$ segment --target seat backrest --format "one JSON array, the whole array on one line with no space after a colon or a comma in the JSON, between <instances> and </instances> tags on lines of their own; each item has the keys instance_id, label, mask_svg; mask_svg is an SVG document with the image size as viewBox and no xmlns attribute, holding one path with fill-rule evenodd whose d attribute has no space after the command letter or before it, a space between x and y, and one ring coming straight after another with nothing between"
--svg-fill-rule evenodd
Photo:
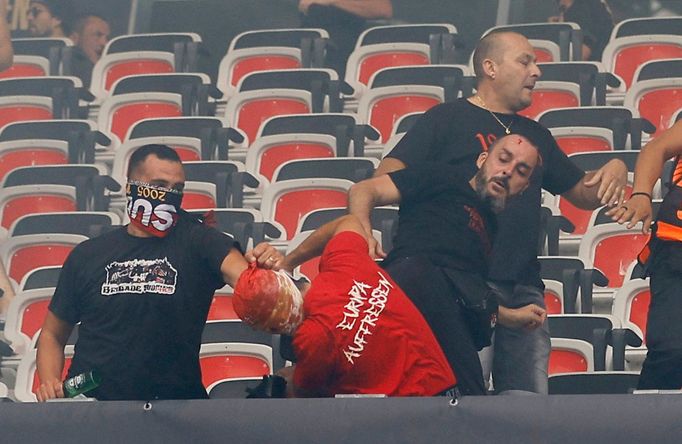
<instances>
[{"instance_id":1,"label":"seat backrest","mask_svg":"<svg viewBox=\"0 0 682 444\"><path fill-rule=\"evenodd\" d=\"M614 150L613 133L609 128L585 127L564 127L560 128L551 128L550 132L561 149L565 154L570 155L579 152L610 151Z\"/></svg>"},{"instance_id":2,"label":"seat backrest","mask_svg":"<svg viewBox=\"0 0 682 444\"><path fill-rule=\"evenodd\" d=\"M25 275L19 285L19 291L31 290L36 289L43 288L56 287L58 282L58 281L62 266L47 266L45 267L39 267L32 270Z\"/></svg>"},{"instance_id":3,"label":"seat backrest","mask_svg":"<svg viewBox=\"0 0 682 444\"><path fill-rule=\"evenodd\" d=\"M378 159L365 157L363 158L355 157L353 158L334 158L302 159L290 160L283 163L278 167L273 176L273 181L307 178L328 178L345 179L357 182L370 178L378 164Z\"/></svg>"},{"instance_id":4,"label":"seat backrest","mask_svg":"<svg viewBox=\"0 0 682 444\"><path fill-rule=\"evenodd\" d=\"M428 46L416 43L390 43L388 44L382 44L363 46L355 50L349 57L347 65L347 71L346 78L347 82L351 84L358 83L367 85L372 76L381 69L394 66L426 65L431 63Z\"/></svg>"},{"instance_id":5,"label":"seat backrest","mask_svg":"<svg viewBox=\"0 0 682 444\"><path fill-rule=\"evenodd\" d=\"M76 192L75 187L59 185L24 185L4 188L0 201L0 225L6 229L10 229L11 225L22 216L35 213L75 211L78 209L76 199Z\"/></svg>"},{"instance_id":6,"label":"seat backrest","mask_svg":"<svg viewBox=\"0 0 682 444\"><path fill-rule=\"evenodd\" d=\"M523 35L533 43L535 48L543 49L544 52L548 46L546 43L541 46L536 43L543 41L549 42L557 46L559 50L558 58L553 56L551 60L546 60L556 62L560 61L581 60L580 54L583 40L579 25L575 23L568 22L550 23L544 22L542 23L533 23L502 25L491 28L484 33L484 36L492 32L503 31L517 32ZM535 53L539 55L538 61L544 61L541 54Z\"/></svg>"},{"instance_id":7,"label":"seat backrest","mask_svg":"<svg viewBox=\"0 0 682 444\"><path fill-rule=\"evenodd\" d=\"M46 57L27 55L14 55L13 65L0 73L0 79L9 78L46 76L50 74L50 62Z\"/></svg>"},{"instance_id":8,"label":"seat backrest","mask_svg":"<svg viewBox=\"0 0 682 444\"><path fill-rule=\"evenodd\" d=\"M97 97L104 98L111 90L114 84L120 79L127 76L146 74L170 73L175 72L175 62L173 54L167 52L153 51L141 51L137 52L127 52L104 55L98 60L93 69L91 85L91 90Z\"/></svg>"},{"instance_id":9,"label":"seat backrest","mask_svg":"<svg viewBox=\"0 0 682 444\"><path fill-rule=\"evenodd\" d=\"M182 98L179 94L154 92L156 93L134 93L108 97L101 106L98 118L98 127L102 131L116 135L120 141L124 141L130 128L136 123L144 119L159 117L179 117L183 115Z\"/></svg>"},{"instance_id":10,"label":"seat backrest","mask_svg":"<svg viewBox=\"0 0 682 444\"><path fill-rule=\"evenodd\" d=\"M641 338L646 342L647 323L649 307L651 299L650 283L648 279L633 279L626 282L623 285L615 294L612 310L613 315L621 320L624 326L631 328Z\"/></svg>"},{"instance_id":11,"label":"seat backrest","mask_svg":"<svg viewBox=\"0 0 682 444\"><path fill-rule=\"evenodd\" d=\"M562 282L556 280L542 279L545 286L544 295L544 300L547 312L547 314L560 314L564 312L563 301L563 286Z\"/></svg>"},{"instance_id":12,"label":"seat backrest","mask_svg":"<svg viewBox=\"0 0 682 444\"><path fill-rule=\"evenodd\" d=\"M256 140L249 149L246 160L246 170L255 175L260 175L269 181L273 181L274 174L282 164L292 160L299 159L330 158L336 156L336 139L332 136L321 134L279 134L281 135L265 136Z\"/></svg>"},{"instance_id":13,"label":"seat backrest","mask_svg":"<svg viewBox=\"0 0 682 444\"><path fill-rule=\"evenodd\" d=\"M329 34L324 29L314 28L296 28L294 29L268 29L248 31L239 34L232 39L228 49L228 53L234 50L246 48L263 47L277 47L275 46L285 47L300 48L302 39L329 38Z\"/></svg>"},{"instance_id":14,"label":"seat backrest","mask_svg":"<svg viewBox=\"0 0 682 444\"><path fill-rule=\"evenodd\" d=\"M624 80L626 88L630 88L633 83L635 73L640 66L649 61L659 59L682 58L682 36L668 35L642 35L636 36L622 37L610 40L603 52L602 61L606 68Z\"/></svg>"},{"instance_id":15,"label":"seat backrest","mask_svg":"<svg viewBox=\"0 0 682 444\"><path fill-rule=\"evenodd\" d=\"M551 349L548 366L548 374L551 375L570 372L588 372L594 370L593 352L592 347L589 343L581 340L561 338L551 338Z\"/></svg>"},{"instance_id":16,"label":"seat backrest","mask_svg":"<svg viewBox=\"0 0 682 444\"><path fill-rule=\"evenodd\" d=\"M347 203L347 191L353 183L349 181L338 179L298 179L274 183L264 191L261 206L261 210L265 218L282 225L286 234L285 239L291 239L294 235L301 217L315 209L337 207L345 207Z\"/></svg>"},{"instance_id":17,"label":"seat backrest","mask_svg":"<svg viewBox=\"0 0 682 444\"><path fill-rule=\"evenodd\" d=\"M609 279L609 288L618 288L622 285L630 265L636 261L637 256L648 240L648 236L636 231L627 229L618 224L612 223L592 227L585 234L580 242L579 255L585 262L600 270Z\"/></svg>"},{"instance_id":18,"label":"seat backrest","mask_svg":"<svg viewBox=\"0 0 682 444\"><path fill-rule=\"evenodd\" d=\"M7 311L7 319L4 332L5 338L10 341L16 353L21 354L25 353L29 344L34 336L41 328L44 322L47 312L49 303L54 293L55 288L42 288L37 290L20 291L11 301Z\"/></svg>"},{"instance_id":19,"label":"seat backrest","mask_svg":"<svg viewBox=\"0 0 682 444\"><path fill-rule=\"evenodd\" d=\"M371 125L380 132L382 144L389 140L396 122L404 115L417 112L423 112L444 101L443 88L431 86L392 86L369 90L364 93L358 106L358 115L362 121Z\"/></svg>"},{"instance_id":20,"label":"seat backrest","mask_svg":"<svg viewBox=\"0 0 682 444\"><path fill-rule=\"evenodd\" d=\"M218 206L216 188L215 183L192 181L186 181L183 193L182 208L186 210L197 209L215 208Z\"/></svg>"},{"instance_id":21,"label":"seat backrest","mask_svg":"<svg viewBox=\"0 0 682 444\"><path fill-rule=\"evenodd\" d=\"M8 238L0 248L0 257L3 261L8 276L16 282L22 282L23 277L36 268L48 266L61 266L75 246L89 238L79 235L55 234L37 234Z\"/></svg>"},{"instance_id":22,"label":"seat backrest","mask_svg":"<svg viewBox=\"0 0 682 444\"><path fill-rule=\"evenodd\" d=\"M223 92L228 92L230 87L235 88L246 75L259 71L267 71L302 68L301 52L299 48L279 47L258 47L254 48L247 48L235 50L227 53L220 63L218 79L218 85Z\"/></svg>"},{"instance_id":23,"label":"seat backrest","mask_svg":"<svg viewBox=\"0 0 682 444\"><path fill-rule=\"evenodd\" d=\"M531 119L535 119L542 113L550 109L581 106L579 85L570 82L548 81L537 81L532 93L532 104L518 113Z\"/></svg>"},{"instance_id":24,"label":"seat backrest","mask_svg":"<svg viewBox=\"0 0 682 444\"><path fill-rule=\"evenodd\" d=\"M51 98L47 97L25 96L8 96L4 97L0 97L0 128L11 123L25 121L49 120L54 117L53 112L53 102Z\"/></svg>"},{"instance_id":25,"label":"seat backrest","mask_svg":"<svg viewBox=\"0 0 682 444\"><path fill-rule=\"evenodd\" d=\"M103 54L109 54L140 51L157 51L173 53L175 50L175 45L179 43L183 44L197 42L201 42L201 37L195 33L183 33L169 32L167 33L154 33L132 34L123 35L112 38L107 44L104 49Z\"/></svg>"},{"instance_id":26,"label":"seat backrest","mask_svg":"<svg viewBox=\"0 0 682 444\"><path fill-rule=\"evenodd\" d=\"M220 321L231 320L240 320L235 311L232 303L233 291L231 288L226 286L226 287L217 291L214 295L211 305L210 304L207 321L212 321L216 320Z\"/></svg>"},{"instance_id":27,"label":"seat backrest","mask_svg":"<svg viewBox=\"0 0 682 444\"><path fill-rule=\"evenodd\" d=\"M660 35L666 34L675 35L682 35L682 18L678 17L644 17L642 18L633 18L624 20L616 24L612 32L611 39L633 36L637 36L649 34Z\"/></svg>"},{"instance_id":28,"label":"seat backrest","mask_svg":"<svg viewBox=\"0 0 682 444\"><path fill-rule=\"evenodd\" d=\"M668 129L672 120L677 112L682 106L682 77L674 78L646 80L634 83L626 95L624 100L624 104L638 110L641 116L653 123L656 128L655 136Z\"/></svg>"},{"instance_id":29,"label":"seat backrest","mask_svg":"<svg viewBox=\"0 0 682 444\"><path fill-rule=\"evenodd\" d=\"M375 44L403 42L421 43L428 44L432 35L437 34L457 34L457 30L454 25L447 23L431 23L427 24L408 24L375 26L367 29L361 33L356 42L356 48L363 46Z\"/></svg>"},{"instance_id":30,"label":"seat backrest","mask_svg":"<svg viewBox=\"0 0 682 444\"><path fill-rule=\"evenodd\" d=\"M78 234L90 237L96 230L114 225L121 225L121 220L117 214L109 212L97 212L77 211L79 212L57 213L31 214L23 216L14 222L10 230L10 236L14 236L46 233Z\"/></svg>"},{"instance_id":31,"label":"seat backrest","mask_svg":"<svg viewBox=\"0 0 682 444\"><path fill-rule=\"evenodd\" d=\"M249 145L255 140L262 123L269 118L277 115L298 114L312 113L312 97L308 91L283 89L268 89L264 90L249 91L235 94L228 103L226 110L226 116L231 126L240 129L246 134Z\"/></svg>"},{"instance_id":32,"label":"seat backrest","mask_svg":"<svg viewBox=\"0 0 682 444\"><path fill-rule=\"evenodd\" d=\"M0 142L0 183L8 173L18 167L37 165L53 165L69 163L69 149L67 141L53 140L19 140Z\"/></svg>"}]
</instances>

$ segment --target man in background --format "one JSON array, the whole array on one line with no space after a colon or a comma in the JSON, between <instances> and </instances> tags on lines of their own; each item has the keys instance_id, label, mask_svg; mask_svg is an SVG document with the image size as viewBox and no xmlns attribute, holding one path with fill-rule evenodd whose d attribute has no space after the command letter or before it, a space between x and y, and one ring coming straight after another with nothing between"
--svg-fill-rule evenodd
<instances>
[{"instance_id":1,"label":"man in background","mask_svg":"<svg viewBox=\"0 0 682 444\"><path fill-rule=\"evenodd\" d=\"M95 64L100 59L106 45L109 40L111 33L110 25L103 17L93 14L89 14L80 17L75 20L72 33L69 36L76 46L72 58L72 73L81 79L85 87L90 87L92 72Z\"/></svg>"},{"instance_id":2,"label":"man in background","mask_svg":"<svg viewBox=\"0 0 682 444\"><path fill-rule=\"evenodd\" d=\"M67 24L68 14L73 14L74 10L70 0L31 0L28 12L28 29L31 37L52 38L66 37L68 32L68 28Z\"/></svg>"},{"instance_id":3,"label":"man in background","mask_svg":"<svg viewBox=\"0 0 682 444\"><path fill-rule=\"evenodd\" d=\"M10 67L13 61L13 49L11 43L11 38L9 28L7 21L7 0L0 0L0 72Z\"/></svg>"}]
</instances>

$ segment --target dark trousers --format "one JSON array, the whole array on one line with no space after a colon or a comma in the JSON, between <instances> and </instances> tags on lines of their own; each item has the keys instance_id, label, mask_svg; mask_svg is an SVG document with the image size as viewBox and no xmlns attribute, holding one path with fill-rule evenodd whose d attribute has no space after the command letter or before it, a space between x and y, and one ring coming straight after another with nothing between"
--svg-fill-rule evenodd
<instances>
[{"instance_id":1,"label":"dark trousers","mask_svg":"<svg viewBox=\"0 0 682 444\"><path fill-rule=\"evenodd\" d=\"M386 264L385 268L418 309L432 330L457 378L457 387L463 395L486 395L483 379L481 364L462 308L456 299L457 290L453 288L440 269L424 258L418 257L398 258Z\"/></svg>"},{"instance_id":2,"label":"dark trousers","mask_svg":"<svg viewBox=\"0 0 682 444\"><path fill-rule=\"evenodd\" d=\"M648 352L640 377L638 389L682 389L682 323L679 318L682 314L682 249L676 248L671 248L659 253L660 257L651 269L651 301L648 315L646 341Z\"/></svg>"}]
</instances>

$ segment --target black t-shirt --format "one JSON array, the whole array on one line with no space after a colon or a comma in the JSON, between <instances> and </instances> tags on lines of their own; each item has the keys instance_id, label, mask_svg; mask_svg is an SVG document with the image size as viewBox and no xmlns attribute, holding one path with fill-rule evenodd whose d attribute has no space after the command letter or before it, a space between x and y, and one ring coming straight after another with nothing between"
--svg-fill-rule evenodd
<instances>
[{"instance_id":1,"label":"black t-shirt","mask_svg":"<svg viewBox=\"0 0 682 444\"><path fill-rule=\"evenodd\" d=\"M460 168L447 165L426 163L394 172L388 174L401 194L398 231L394 243L394 248L386 259L387 264L400 257L427 255L435 265L479 273L485 275L495 230L495 217L489 207L481 201L468 182L472 175L468 177L460 172Z\"/></svg>"},{"instance_id":2,"label":"black t-shirt","mask_svg":"<svg viewBox=\"0 0 682 444\"><path fill-rule=\"evenodd\" d=\"M84 52L79 47L75 47L72 52L71 61L71 74L81 79L82 83L85 88L90 88L91 84L92 73L94 65Z\"/></svg>"},{"instance_id":3,"label":"black t-shirt","mask_svg":"<svg viewBox=\"0 0 682 444\"><path fill-rule=\"evenodd\" d=\"M504 212L498 215L498 228L491 257L489 275L490 279L541 286L537 256L537 245L540 227L541 187L554 194L561 194L571 189L585 174L575 166L560 149L549 132L536 122L519 115L495 114L506 125L510 124L512 133L523 135L540 148L544 165L536 167L529 186L524 193L510 200ZM489 111L474 105L464 98L453 102L439 105L426 112L405 135L388 156L399 159L408 166L414 166L424 162L440 162L457 166L466 179L472 177L477 170L476 159L481 152L487 149L496 139L505 135L504 128L493 117ZM429 229L436 240L444 234L428 228L430 221L420 222L420 229ZM400 244L394 243L394 248L399 248Z\"/></svg>"},{"instance_id":4,"label":"black t-shirt","mask_svg":"<svg viewBox=\"0 0 682 444\"><path fill-rule=\"evenodd\" d=\"M93 369L98 370L102 377L102 384L88 395L104 400L117 399L137 400L164 399L207 398L206 392L202 384L198 357L201 341L201 336L215 289L224 286L220 265L234 244L231 238L186 216L182 216L171 233L164 238L142 238L131 236L124 227L82 243L73 250L63 267L57 289L49 308L59 318L71 324L81 322L73 360L68 377Z\"/></svg>"}]
</instances>

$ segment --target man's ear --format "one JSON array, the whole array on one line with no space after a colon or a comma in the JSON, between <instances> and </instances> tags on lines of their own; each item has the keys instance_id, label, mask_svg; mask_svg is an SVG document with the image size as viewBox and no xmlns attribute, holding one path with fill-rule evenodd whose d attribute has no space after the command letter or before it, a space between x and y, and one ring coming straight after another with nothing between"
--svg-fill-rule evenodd
<instances>
[{"instance_id":1,"label":"man's ear","mask_svg":"<svg viewBox=\"0 0 682 444\"><path fill-rule=\"evenodd\" d=\"M488 158L488 152L486 151L480 153L476 161L477 168L480 169Z\"/></svg>"},{"instance_id":2,"label":"man's ear","mask_svg":"<svg viewBox=\"0 0 682 444\"><path fill-rule=\"evenodd\" d=\"M482 63L483 70L485 74L489 77L493 79L495 78L496 64L493 60L488 58L489 59L485 59Z\"/></svg>"}]
</instances>

